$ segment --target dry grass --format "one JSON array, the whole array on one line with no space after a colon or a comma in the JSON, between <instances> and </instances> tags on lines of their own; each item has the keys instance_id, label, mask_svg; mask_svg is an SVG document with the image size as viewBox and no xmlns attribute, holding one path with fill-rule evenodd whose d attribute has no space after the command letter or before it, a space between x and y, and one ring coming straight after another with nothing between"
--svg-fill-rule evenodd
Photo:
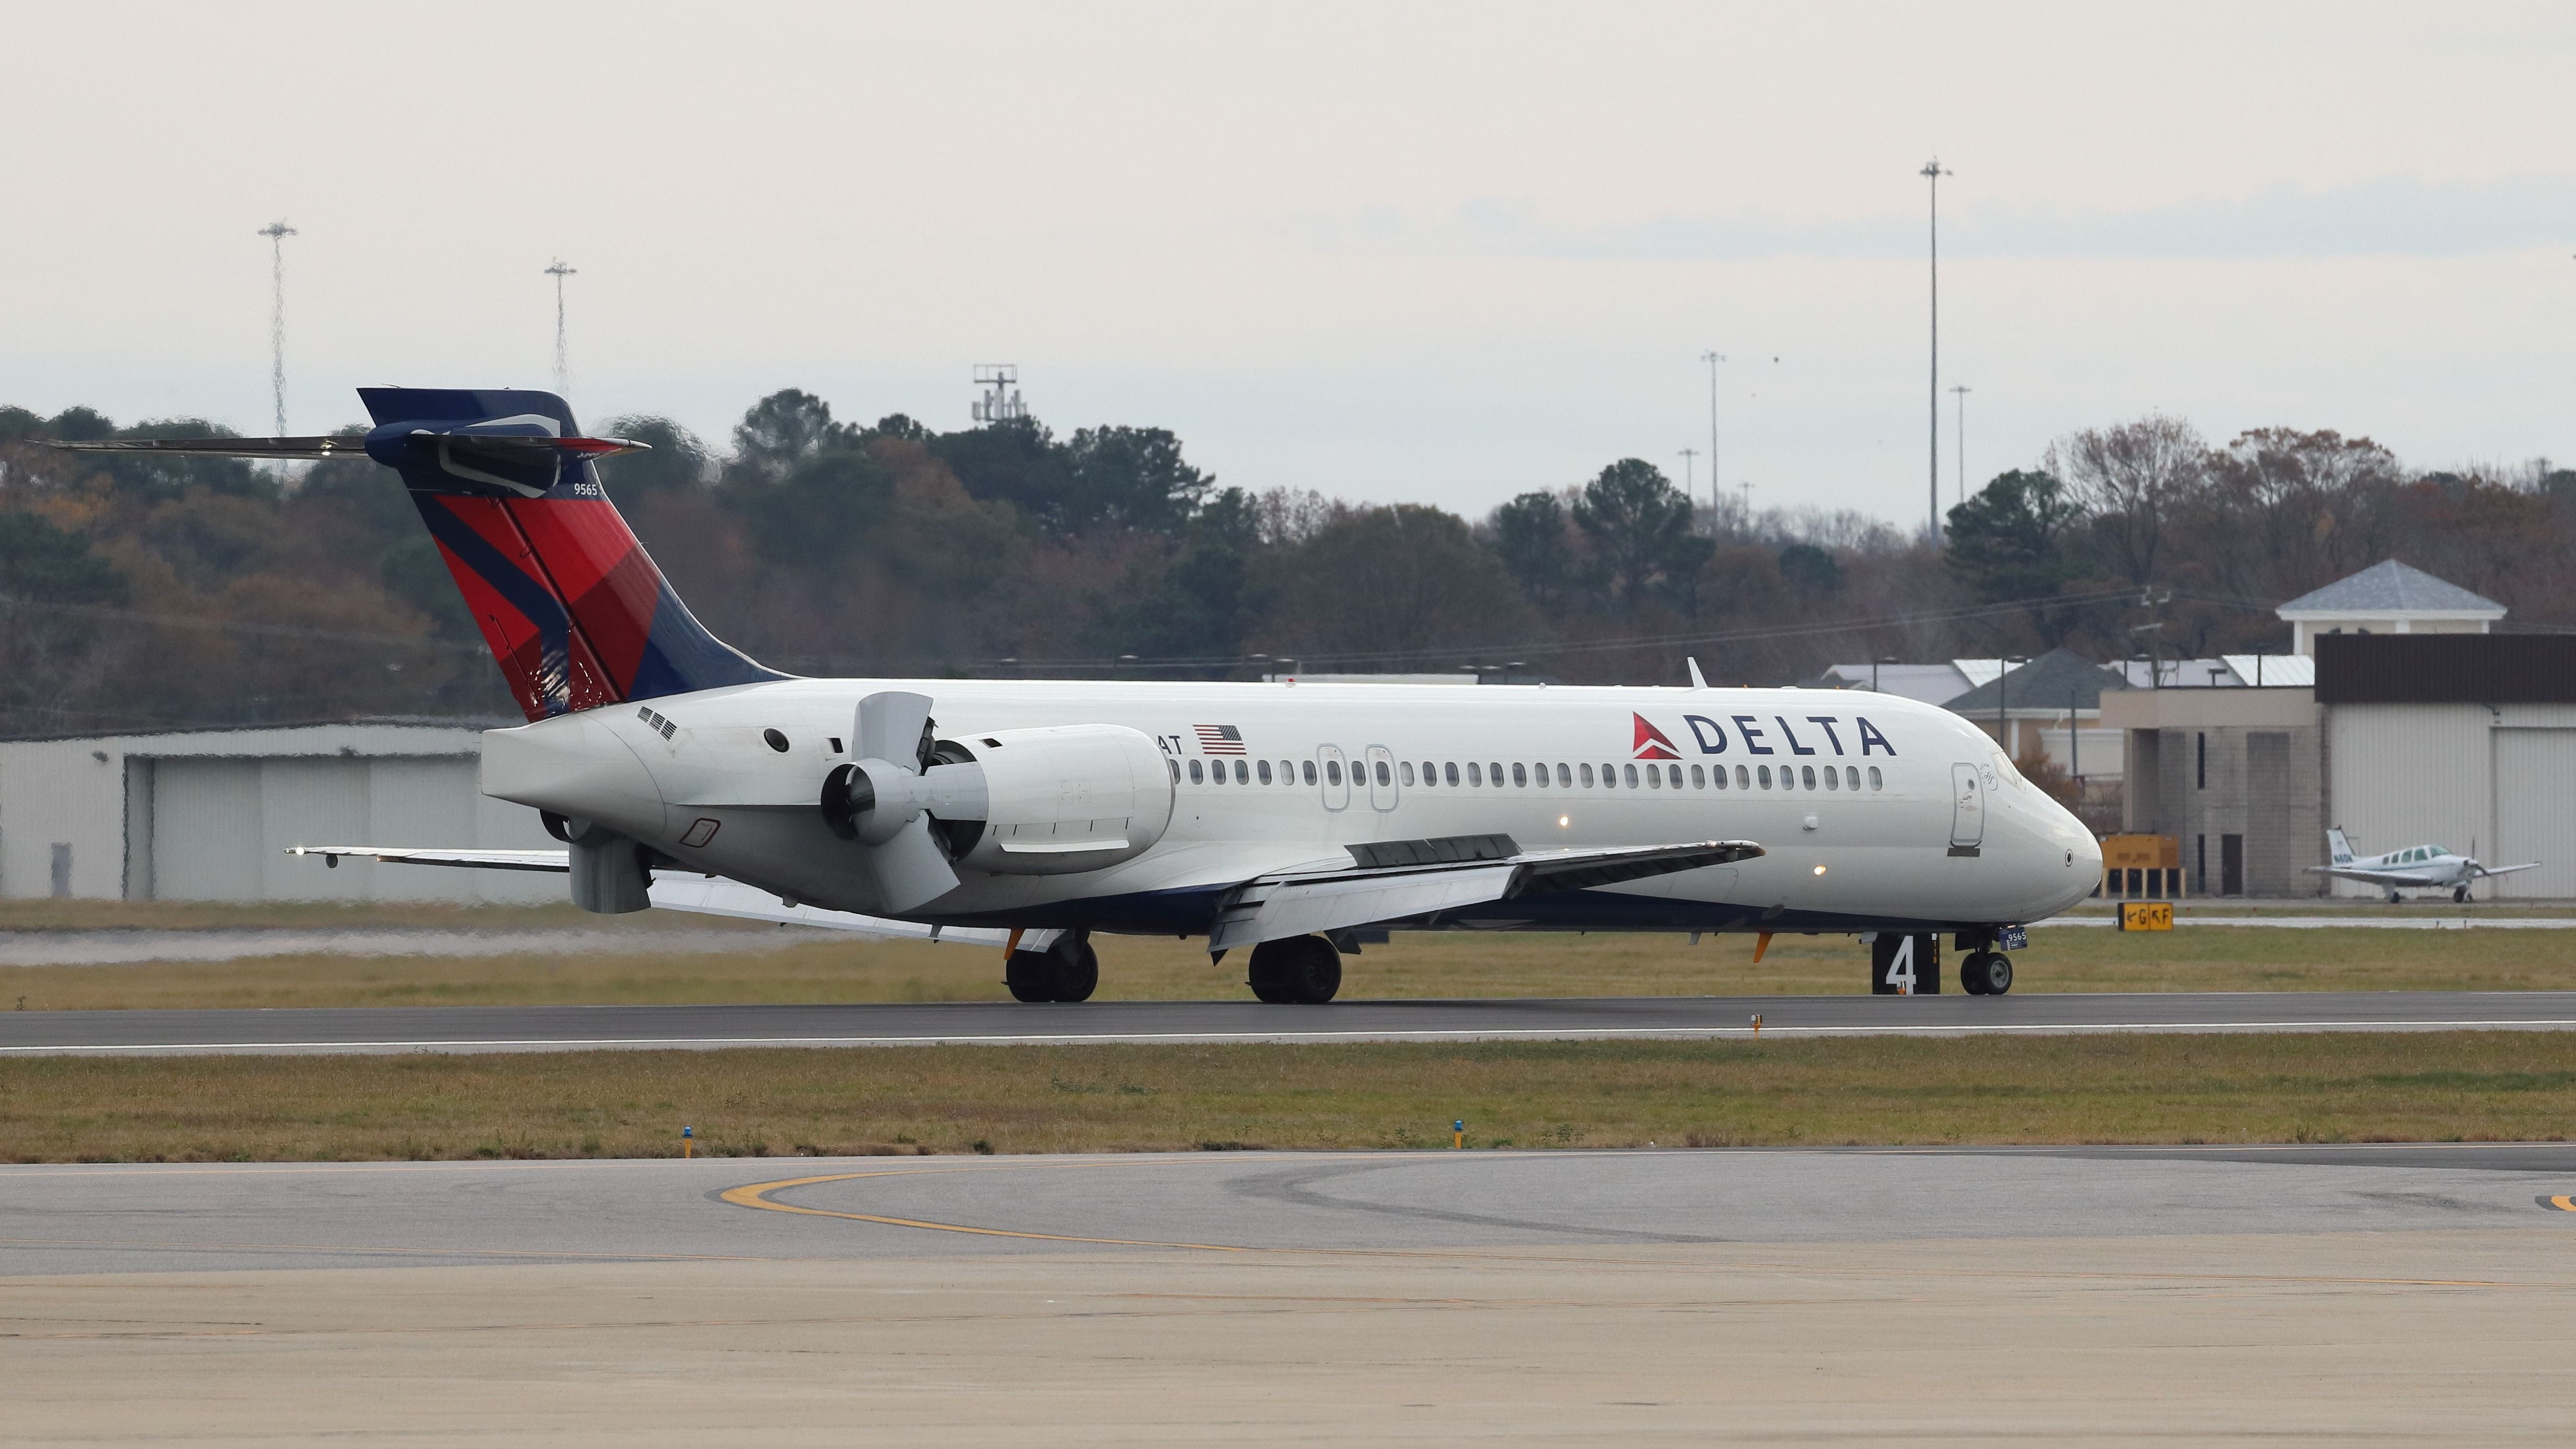
<instances>
[{"instance_id":1,"label":"dry grass","mask_svg":"<svg viewBox=\"0 0 2576 1449\"><path fill-rule=\"evenodd\" d=\"M1265 1045L630 1052L474 1056L66 1058L0 1060L0 1158L11 1160L309 1160L676 1155L681 1125L695 1127L702 1152L721 1155L1406 1147L1441 1145L1458 1117L1476 1147L2556 1139L2576 1120L2576 1034L2446 1033L1774 1041L1324 1046Z\"/></svg>"},{"instance_id":2,"label":"dry grass","mask_svg":"<svg viewBox=\"0 0 2576 1449\"><path fill-rule=\"evenodd\" d=\"M569 1003L802 1003L1005 999L998 952L980 947L833 940L782 945L753 928L738 952L596 952L480 958L303 956L197 963L0 968L0 1010L26 1010ZM2186 927L2164 935L2128 935L2093 927L2041 931L2017 961L2017 991L2131 991L2576 989L2576 931L2423 931ZM1345 998L1854 993L1865 984L1864 950L1847 936L1779 937L1758 967L1748 937L1613 936L1454 934L1404 935L1346 961ZM1244 996L1239 955L1214 968L1197 944L1159 938L1102 937L1100 999L1226 999ZM669 925L669 912L642 918Z\"/></svg>"}]
</instances>

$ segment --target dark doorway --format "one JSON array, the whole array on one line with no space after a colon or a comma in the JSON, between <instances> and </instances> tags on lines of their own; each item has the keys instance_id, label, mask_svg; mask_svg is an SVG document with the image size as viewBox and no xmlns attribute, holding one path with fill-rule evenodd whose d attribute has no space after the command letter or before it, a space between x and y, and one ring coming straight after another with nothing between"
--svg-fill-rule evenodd
<instances>
[{"instance_id":1,"label":"dark doorway","mask_svg":"<svg viewBox=\"0 0 2576 1449\"><path fill-rule=\"evenodd\" d=\"M2223 834L2221 838L2221 894L2228 896L2241 896L2244 892L2244 837L2239 834Z\"/></svg>"}]
</instances>

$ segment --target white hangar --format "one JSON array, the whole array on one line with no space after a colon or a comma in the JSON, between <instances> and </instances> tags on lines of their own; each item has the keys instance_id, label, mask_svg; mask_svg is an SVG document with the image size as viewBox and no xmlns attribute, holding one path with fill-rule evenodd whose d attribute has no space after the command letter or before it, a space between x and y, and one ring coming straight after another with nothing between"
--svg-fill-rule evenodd
<instances>
[{"instance_id":1,"label":"white hangar","mask_svg":"<svg viewBox=\"0 0 2576 1449\"><path fill-rule=\"evenodd\" d=\"M0 896L235 901L278 899L547 902L564 898L560 877L534 873L406 868L345 860L337 870L284 852L297 844L393 844L435 848L545 848L553 846L533 809L481 796L477 785L482 729L510 721L388 720L0 742Z\"/></svg>"}]
</instances>

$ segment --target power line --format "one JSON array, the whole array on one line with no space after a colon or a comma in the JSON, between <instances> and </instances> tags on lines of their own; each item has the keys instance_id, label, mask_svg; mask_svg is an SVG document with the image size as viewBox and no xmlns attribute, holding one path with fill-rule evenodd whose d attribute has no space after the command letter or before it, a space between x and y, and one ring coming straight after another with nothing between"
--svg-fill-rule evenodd
<instances>
[{"instance_id":1,"label":"power line","mask_svg":"<svg viewBox=\"0 0 2576 1449\"><path fill-rule=\"evenodd\" d=\"M285 398L286 378L283 362L285 335L282 246L284 237L299 234L281 218L256 233L272 240L273 257L272 340L273 365L272 370L274 436L285 436L287 431Z\"/></svg>"}]
</instances>

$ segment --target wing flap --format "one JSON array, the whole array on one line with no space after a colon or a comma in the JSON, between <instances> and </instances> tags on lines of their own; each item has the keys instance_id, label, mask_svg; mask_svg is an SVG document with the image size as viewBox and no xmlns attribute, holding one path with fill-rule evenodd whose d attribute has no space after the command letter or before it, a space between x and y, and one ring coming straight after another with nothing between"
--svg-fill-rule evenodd
<instances>
[{"instance_id":1,"label":"wing flap","mask_svg":"<svg viewBox=\"0 0 2576 1449\"><path fill-rule=\"evenodd\" d=\"M1751 841L1709 841L1656 846L1512 853L1500 859L1475 858L1491 839L1508 843L1508 837L1475 837L1476 845L1444 852L1445 841L1404 843L1431 849L1352 848L1355 860L1405 859L1408 863L1259 877L1240 888L1211 925L1209 948L1212 953L1274 939L1422 917L1463 907L1554 891L1591 888L1740 861L1765 854L1762 847ZM1434 863L1411 863L1446 853L1466 857Z\"/></svg>"}]
</instances>

